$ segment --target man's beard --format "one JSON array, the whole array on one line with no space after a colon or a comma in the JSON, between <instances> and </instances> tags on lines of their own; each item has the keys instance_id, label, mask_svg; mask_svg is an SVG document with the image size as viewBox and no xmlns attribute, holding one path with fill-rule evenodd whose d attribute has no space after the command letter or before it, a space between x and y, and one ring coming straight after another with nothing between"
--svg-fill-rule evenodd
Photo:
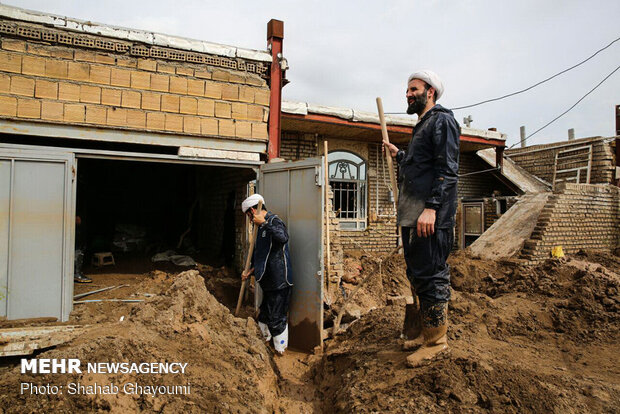
<instances>
[{"instance_id":1,"label":"man's beard","mask_svg":"<svg viewBox=\"0 0 620 414\"><path fill-rule=\"evenodd\" d=\"M416 114L420 115L424 110L427 104L428 98L427 100L426 94L422 94L418 96L414 96L414 99L412 103L410 103L407 109L407 114L411 115Z\"/></svg>"}]
</instances>

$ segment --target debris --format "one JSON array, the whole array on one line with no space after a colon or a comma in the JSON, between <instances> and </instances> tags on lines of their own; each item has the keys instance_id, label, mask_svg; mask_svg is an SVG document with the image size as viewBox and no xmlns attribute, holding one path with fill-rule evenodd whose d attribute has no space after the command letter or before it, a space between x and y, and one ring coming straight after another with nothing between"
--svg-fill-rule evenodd
<instances>
[{"instance_id":1,"label":"debris","mask_svg":"<svg viewBox=\"0 0 620 414\"><path fill-rule=\"evenodd\" d=\"M151 259L152 263L153 262L169 261L178 266L194 267L198 265L194 260L194 259L189 256L176 254L176 252L172 250L167 250L167 251L160 253L155 254Z\"/></svg>"},{"instance_id":2,"label":"debris","mask_svg":"<svg viewBox=\"0 0 620 414\"><path fill-rule=\"evenodd\" d=\"M26 327L18 328L0 329L0 356L20 356L32 354L34 351L47 348L67 342L84 332L88 328L84 326L64 325L59 326L39 327Z\"/></svg>"},{"instance_id":3,"label":"debris","mask_svg":"<svg viewBox=\"0 0 620 414\"><path fill-rule=\"evenodd\" d=\"M126 284L122 285L120 285L107 287L100 289L88 292L75 295L73 297L74 300L77 299L91 295L97 293L106 291L110 291L118 288L130 286Z\"/></svg>"},{"instance_id":4,"label":"debris","mask_svg":"<svg viewBox=\"0 0 620 414\"><path fill-rule=\"evenodd\" d=\"M95 300L90 300L74 301L73 304L95 303L102 302L122 302L127 303L144 302L144 300L130 299L93 299Z\"/></svg>"}]
</instances>

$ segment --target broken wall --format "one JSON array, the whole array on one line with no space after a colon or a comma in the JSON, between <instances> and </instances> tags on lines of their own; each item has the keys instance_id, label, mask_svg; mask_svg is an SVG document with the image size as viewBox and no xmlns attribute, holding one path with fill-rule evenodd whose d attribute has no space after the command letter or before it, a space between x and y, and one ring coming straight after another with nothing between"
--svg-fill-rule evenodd
<instances>
[{"instance_id":1,"label":"broken wall","mask_svg":"<svg viewBox=\"0 0 620 414\"><path fill-rule=\"evenodd\" d=\"M548 199L539 217L530 239L526 241L521 254L522 258L532 262L536 262L549 258L553 246L562 246L564 253L571 254L583 249L615 250L618 246L620 241L620 188L607 184L594 185L565 183L559 185L557 190Z\"/></svg>"},{"instance_id":2,"label":"broken wall","mask_svg":"<svg viewBox=\"0 0 620 414\"><path fill-rule=\"evenodd\" d=\"M616 164L615 155L615 143L613 138L593 137L595 138L586 138L540 145L529 146L524 148L517 148L510 150L506 150L505 154L518 165L530 173L550 183L553 181L554 167L556 154L560 151L571 149L588 145L592 145L592 164L591 169L590 184L610 184L614 183L615 168Z\"/></svg>"}]
</instances>

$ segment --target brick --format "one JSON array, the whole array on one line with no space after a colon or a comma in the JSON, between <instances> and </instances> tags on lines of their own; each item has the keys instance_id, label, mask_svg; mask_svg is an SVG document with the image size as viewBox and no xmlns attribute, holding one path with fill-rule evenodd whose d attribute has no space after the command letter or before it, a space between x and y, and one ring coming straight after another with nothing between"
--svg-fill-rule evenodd
<instances>
[{"instance_id":1,"label":"brick","mask_svg":"<svg viewBox=\"0 0 620 414\"><path fill-rule=\"evenodd\" d=\"M153 90L163 92L168 92L169 88L169 81L170 77L167 75L155 74L151 74L151 80L150 89Z\"/></svg>"},{"instance_id":2,"label":"brick","mask_svg":"<svg viewBox=\"0 0 620 414\"><path fill-rule=\"evenodd\" d=\"M165 112L173 112L177 113L179 112L180 104L179 96L163 94L165 95L162 95L161 104L161 110Z\"/></svg>"},{"instance_id":3,"label":"brick","mask_svg":"<svg viewBox=\"0 0 620 414\"><path fill-rule=\"evenodd\" d=\"M110 65L114 65L116 64L116 60L114 56L106 54L98 53L96 53L95 58L95 62L98 63Z\"/></svg>"},{"instance_id":4,"label":"brick","mask_svg":"<svg viewBox=\"0 0 620 414\"><path fill-rule=\"evenodd\" d=\"M26 118L40 118L41 114L41 101L33 99L18 99L17 106L17 117Z\"/></svg>"},{"instance_id":5,"label":"brick","mask_svg":"<svg viewBox=\"0 0 620 414\"><path fill-rule=\"evenodd\" d=\"M170 77L170 89L169 89L171 93L183 94L187 94L187 79L174 76L176 77Z\"/></svg>"},{"instance_id":6,"label":"brick","mask_svg":"<svg viewBox=\"0 0 620 414\"><path fill-rule=\"evenodd\" d=\"M80 85L80 102L95 103L99 104L101 101L101 88L99 87L87 85Z\"/></svg>"},{"instance_id":7,"label":"brick","mask_svg":"<svg viewBox=\"0 0 620 414\"><path fill-rule=\"evenodd\" d=\"M5 74L0 74L0 93L9 93L10 91L10 76L9 76Z\"/></svg>"},{"instance_id":8,"label":"brick","mask_svg":"<svg viewBox=\"0 0 620 414\"><path fill-rule=\"evenodd\" d=\"M45 72L46 76L59 79L66 79L68 74L68 66L67 62L63 61L47 59L45 63Z\"/></svg>"},{"instance_id":9,"label":"brick","mask_svg":"<svg viewBox=\"0 0 620 414\"><path fill-rule=\"evenodd\" d=\"M157 93L149 92L142 92L142 109L159 111L161 108L161 94Z\"/></svg>"},{"instance_id":10,"label":"brick","mask_svg":"<svg viewBox=\"0 0 620 414\"><path fill-rule=\"evenodd\" d=\"M214 116L214 107L215 101L208 99L198 99L197 106L197 114L203 116Z\"/></svg>"},{"instance_id":11,"label":"brick","mask_svg":"<svg viewBox=\"0 0 620 414\"><path fill-rule=\"evenodd\" d=\"M23 96L34 97L35 82L34 79L18 76L12 76L11 79L10 90L11 94Z\"/></svg>"},{"instance_id":12,"label":"brick","mask_svg":"<svg viewBox=\"0 0 620 414\"><path fill-rule=\"evenodd\" d=\"M41 57L31 56L23 56L22 61L22 73L28 75L45 76L46 72L45 73L46 62L45 58Z\"/></svg>"},{"instance_id":13,"label":"brick","mask_svg":"<svg viewBox=\"0 0 620 414\"><path fill-rule=\"evenodd\" d=\"M248 105L246 104L240 103L234 102L236 103L232 103L232 118L237 119L246 120L248 117Z\"/></svg>"},{"instance_id":14,"label":"brick","mask_svg":"<svg viewBox=\"0 0 620 414\"><path fill-rule=\"evenodd\" d=\"M175 66L168 64L162 63L158 63L157 66L157 71L160 72L171 74L175 74Z\"/></svg>"},{"instance_id":15,"label":"brick","mask_svg":"<svg viewBox=\"0 0 620 414\"><path fill-rule=\"evenodd\" d=\"M119 66L133 68L137 68L137 58L119 57L117 59L117 65Z\"/></svg>"},{"instance_id":16,"label":"brick","mask_svg":"<svg viewBox=\"0 0 620 414\"><path fill-rule=\"evenodd\" d=\"M87 82L90 78L90 65L86 63L76 62L68 62L68 73L67 77L71 80Z\"/></svg>"},{"instance_id":17,"label":"brick","mask_svg":"<svg viewBox=\"0 0 620 414\"><path fill-rule=\"evenodd\" d=\"M201 118L201 134L205 135L216 136L218 135L218 121L217 119L209 118Z\"/></svg>"},{"instance_id":18,"label":"brick","mask_svg":"<svg viewBox=\"0 0 620 414\"><path fill-rule=\"evenodd\" d=\"M110 80L110 84L114 86L130 87L131 83L131 71L126 69L111 68Z\"/></svg>"},{"instance_id":19,"label":"brick","mask_svg":"<svg viewBox=\"0 0 620 414\"><path fill-rule=\"evenodd\" d=\"M90 68L90 81L96 83L109 85L111 78L111 69L108 67L97 65L92 65Z\"/></svg>"},{"instance_id":20,"label":"brick","mask_svg":"<svg viewBox=\"0 0 620 414\"><path fill-rule=\"evenodd\" d=\"M64 120L70 122L84 122L85 118L85 105L81 104L65 104L64 109Z\"/></svg>"},{"instance_id":21,"label":"brick","mask_svg":"<svg viewBox=\"0 0 620 414\"><path fill-rule=\"evenodd\" d=\"M138 59L137 65L138 69L155 72L157 69L157 63L155 60L149 59Z\"/></svg>"},{"instance_id":22,"label":"brick","mask_svg":"<svg viewBox=\"0 0 620 414\"><path fill-rule=\"evenodd\" d=\"M69 60L73 60L74 59L74 55L73 50L62 48L52 47L50 51L50 56L52 57Z\"/></svg>"},{"instance_id":23,"label":"brick","mask_svg":"<svg viewBox=\"0 0 620 414\"><path fill-rule=\"evenodd\" d=\"M235 101L239 99L239 89L237 85L224 84L223 86L222 84L222 99L231 101Z\"/></svg>"},{"instance_id":24,"label":"brick","mask_svg":"<svg viewBox=\"0 0 620 414\"><path fill-rule=\"evenodd\" d=\"M146 112L139 110L129 109L127 112L127 126L137 128L142 128L142 129L146 127Z\"/></svg>"},{"instance_id":25,"label":"brick","mask_svg":"<svg viewBox=\"0 0 620 414\"><path fill-rule=\"evenodd\" d=\"M17 99L14 97L0 96L0 115L7 116L16 116L17 110Z\"/></svg>"},{"instance_id":26,"label":"brick","mask_svg":"<svg viewBox=\"0 0 620 414\"><path fill-rule=\"evenodd\" d=\"M235 133L236 137L243 138L251 138L252 136L252 128L250 127L253 125L249 122L245 121L236 121L235 129Z\"/></svg>"},{"instance_id":27,"label":"brick","mask_svg":"<svg viewBox=\"0 0 620 414\"><path fill-rule=\"evenodd\" d=\"M21 73L22 64L22 60L21 56L6 52L0 51L0 71L7 72L17 73Z\"/></svg>"},{"instance_id":28,"label":"brick","mask_svg":"<svg viewBox=\"0 0 620 414\"><path fill-rule=\"evenodd\" d=\"M220 81L229 82L230 78L230 73L222 70L214 70L212 73L212 79Z\"/></svg>"},{"instance_id":29,"label":"brick","mask_svg":"<svg viewBox=\"0 0 620 414\"><path fill-rule=\"evenodd\" d=\"M217 101L216 103L215 101L215 116L218 118L230 118L231 116L231 105L230 103L222 102Z\"/></svg>"},{"instance_id":30,"label":"brick","mask_svg":"<svg viewBox=\"0 0 620 414\"><path fill-rule=\"evenodd\" d=\"M188 80L188 95L199 96L204 96L205 82L201 80L189 79Z\"/></svg>"},{"instance_id":31,"label":"brick","mask_svg":"<svg viewBox=\"0 0 620 414\"><path fill-rule=\"evenodd\" d=\"M235 124L233 120L226 120L223 119L219 120L219 129L218 133L220 136L233 137L235 136Z\"/></svg>"},{"instance_id":32,"label":"brick","mask_svg":"<svg viewBox=\"0 0 620 414\"><path fill-rule=\"evenodd\" d=\"M177 68L176 66L176 73L179 75L190 76L194 76L194 70L191 68L182 66L178 66Z\"/></svg>"},{"instance_id":33,"label":"brick","mask_svg":"<svg viewBox=\"0 0 620 414\"><path fill-rule=\"evenodd\" d=\"M197 112L197 100L196 98L186 97L181 97L180 100L180 108L179 112L182 113L186 114L195 115Z\"/></svg>"},{"instance_id":34,"label":"brick","mask_svg":"<svg viewBox=\"0 0 620 414\"><path fill-rule=\"evenodd\" d=\"M117 108L108 108L107 111L107 120L106 118L107 125L120 126L126 126L127 120L127 109Z\"/></svg>"},{"instance_id":35,"label":"brick","mask_svg":"<svg viewBox=\"0 0 620 414\"><path fill-rule=\"evenodd\" d=\"M220 99L222 96L222 84L215 82L206 82L205 87L205 92L204 96L207 97L211 98Z\"/></svg>"},{"instance_id":36,"label":"brick","mask_svg":"<svg viewBox=\"0 0 620 414\"><path fill-rule=\"evenodd\" d=\"M105 105L116 106L121 106L121 90L104 88L102 90L101 103Z\"/></svg>"},{"instance_id":37,"label":"brick","mask_svg":"<svg viewBox=\"0 0 620 414\"><path fill-rule=\"evenodd\" d=\"M263 107L255 105L248 105L247 110L247 118L248 120L259 121L263 121Z\"/></svg>"},{"instance_id":38,"label":"brick","mask_svg":"<svg viewBox=\"0 0 620 414\"><path fill-rule=\"evenodd\" d=\"M122 107L139 109L141 106L141 95L139 92L123 90L122 93L121 105Z\"/></svg>"},{"instance_id":39,"label":"brick","mask_svg":"<svg viewBox=\"0 0 620 414\"><path fill-rule=\"evenodd\" d=\"M250 87L246 86L240 86L239 89L239 101L249 103L254 103L254 89Z\"/></svg>"},{"instance_id":40,"label":"brick","mask_svg":"<svg viewBox=\"0 0 620 414\"><path fill-rule=\"evenodd\" d=\"M3 39L2 42L2 49L20 52L25 52L26 50L26 42L21 40L11 39Z\"/></svg>"},{"instance_id":41,"label":"brick","mask_svg":"<svg viewBox=\"0 0 620 414\"><path fill-rule=\"evenodd\" d=\"M79 102L80 93L80 89L79 85L63 82L59 82L58 98L59 100L72 101Z\"/></svg>"},{"instance_id":42,"label":"brick","mask_svg":"<svg viewBox=\"0 0 620 414\"><path fill-rule=\"evenodd\" d=\"M27 52L35 55L49 57L51 56L51 52L49 49L49 47L31 43L27 43L26 46Z\"/></svg>"},{"instance_id":43,"label":"brick","mask_svg":"<svg viewBox=\"0 0 620 414\"><path fill-rule=\"evenodd\" d=\"M246 84L250 85L255 86L263 87L266 86L266 81L258 75L248 74L246 77Z\"/></svg>"},{"instance_id":44,"label":"brick","mask_svg":"<svg viewBox=\"0 0 620 414\"><path fill-rule=\"evenodd\" d=\"M64 114L64 104L61 102L41 101L41 119L47 120L51 120L62 121Z\"/></svg>"},{"instance_id":45,"label":"brick","mask_svg":"<svg viewBox=\"0 0 620 414\"><path fill-rule=\"evenodd\" d=\"M86 105L86 115L85 122L88 123L100 125L106 125L107 111L105 107L90 105Z\"/></svg>"},{"instance_id":46,"label":"brick","mask_svg":"<svg viewBox=\"0 0 620 414\"><path fill-rule=\"evenodd\" d=\"M200 134L201 132L201 125L200 118L195 117L191 116L185 116L183 120L183 131L186 133Z\"/></svg>"},{"instance_id":47,"label":"brick","mask_svg":"<svg viewBox=\"0 0 620 414\"><path fill-rule=\"evenodd\" d=\"M165 126L165 114L158 112L151 112L147 113L147 129L158 130L163 130Z\"/></svg>"},{"instance_id":48,"label":"brick","mask_svg":"<svg viewBox=\"0 0 620 414\"><path fill-rule=\"evenodd\" d=\"M131 72L131 88L138 89L150 89L150 73L142 72Z\"/></svg>"},{"instance_id":49,"label":"brick","mask_svg":"<svg viewBox=\"0 0 620 414\"><path fill-rule=\"evenodd\" d=\"M183 130L183 118L181 115L171 114L165 114L165 130L167 131L182 132Z\"/></svg>"},{"instance_id":50,"label":"brick","mask_svg":"<svg viewBox=\"0 0 620 414\"><path fill-rule=\"evenodd\" d=\"M241 75L233 73L231 73L230 76L230 82L235 83L245 83L245 77Z\"/></svg>"},{"instance_id":51,"label":"brick","mask_svg":"<svg viewBox=\"0 0 620 414\"><path fill-rule=\"evenodd\" d=\"M268 90L263 89L259 89L255 91L255 102L256 104L268 106L269 105L270 91Z\"/></svg>"},{"instance_id":52,"label":"brick","mask_svg":"<svg viewBox=\"0 0 620 414\"><path fill-rule=\"evenodd\" d=\"M268 137L267 130L267 124L265 123L252 123L252 138L265 139L269 138Z\"/></svg>"},{"instance_id":53,"label":"brick","mask_svg":"<svg viewBox=\"0 0 620 414\"><path fill-rule=\"evenodd\" d=\"M205 79L210 79L212 78L212 74L210 71L204 70L200 70L196 69L195 72L194 76L198 78Z\"/></svg>"},{"instance_id":54,"label":"brick","mask_svg":"<svg viewBox=\"0 0 620 414\"><path fill-rule=\"evenodd\" d=\"M92 63L96 62L96 56L95 52L84 50L82 50L76 49L74 53L74 57L76 61L81 61L92 62Z\"/></svg>"}]
</instances>

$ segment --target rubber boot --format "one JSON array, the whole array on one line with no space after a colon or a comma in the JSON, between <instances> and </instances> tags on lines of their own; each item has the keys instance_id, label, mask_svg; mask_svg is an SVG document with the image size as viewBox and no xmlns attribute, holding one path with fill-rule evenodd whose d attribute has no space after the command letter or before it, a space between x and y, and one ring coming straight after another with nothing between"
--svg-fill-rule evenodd
<instances>
[{"instance_id":1,"label":"rubber boot","mask_svg":"<svg viewBox=\"0 0 620 414\"><path fill-rule=\"evenodd\" d=\"M407 304L406 307L405 319L403 329L403 336L405 339L403 346L403 350L407 351L411 351L416 349L423 345L424 342L422 332L422 320L419 308L417 303L412 304Z\"/></svg>"},{"instance_id":2,"label":"rubber boot","mask_svg":"<svg viewBox=\"0 0 620 414\"><path fill-rule=\"evenodd\" d=\"M288 324L287 324L284 331L278 335L277 335L273 337L273 341L274 347L278 354L282 355L288 346Z\"/></svg>"},{"instance_id":3,"label":"rubber boot","mask_svg":"<svg viewBox=\"0 0 620 414\"><path fill-rule=\"evenodd\" d=\"M424 342L422 346L416 351L407 357L407 365L410 367L417 367L425 364L433 360L434 358L448 350L447 337L447 303L436 303L423 306L421 312L423 326L422 331Z\"/></svg>"}]
</instances>

